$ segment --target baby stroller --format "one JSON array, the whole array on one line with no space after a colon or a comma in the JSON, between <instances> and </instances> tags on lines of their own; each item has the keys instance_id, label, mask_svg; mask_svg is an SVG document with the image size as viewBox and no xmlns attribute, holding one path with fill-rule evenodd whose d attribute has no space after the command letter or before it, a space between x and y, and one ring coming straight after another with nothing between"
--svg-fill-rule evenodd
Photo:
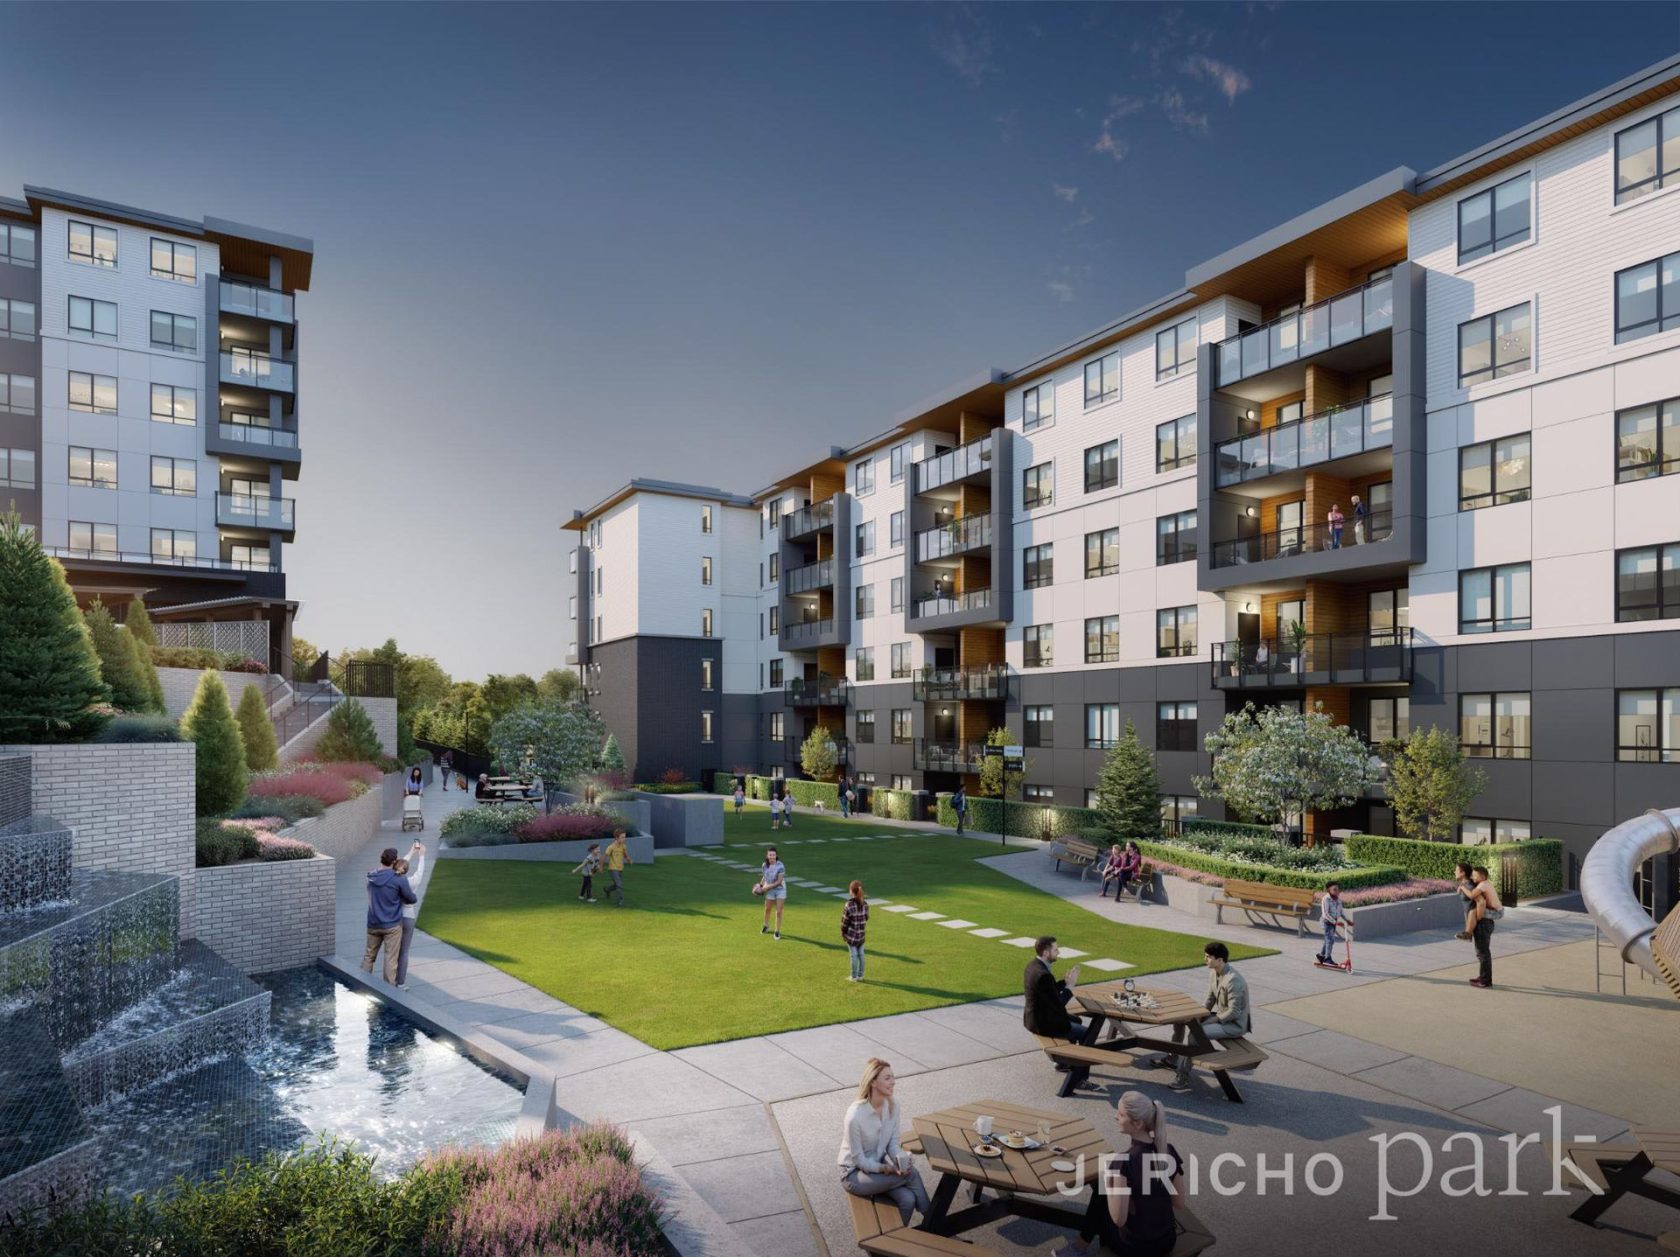
<instances>
[{"instance_id":1,"label":"baby stroller","mask_svg":"<svg viewBox=\"0 0 1680 1257\"><path fill-rule=\"evenodd\" d=\"M421 796L415 795L405 795L403 802L402 831L417 830L424 830L425 823Z\"/></svg>"}]
</instances>

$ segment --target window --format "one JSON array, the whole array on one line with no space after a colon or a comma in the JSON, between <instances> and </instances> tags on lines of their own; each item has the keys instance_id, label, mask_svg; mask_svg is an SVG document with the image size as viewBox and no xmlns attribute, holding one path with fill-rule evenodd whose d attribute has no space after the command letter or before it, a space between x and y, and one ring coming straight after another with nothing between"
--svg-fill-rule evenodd
<instances>
[{"instance_id":1,"label":"window","mask_svg":"<svg viewBox=\"0 0 1680 1257\"><path fill-rule=\"evenodd\" d=\"M152 492L166 495L191 496L196 493L196 462L191 459L166 457L153 455L150 460L150 484Z\"/></svg>"},{"instance_id":2,"label":"window","mask_svg":"<svg viewBox=\"0 0 1680 1257\"><path fill-rule=\"evenodd\" d=\"M1054 746L1054 707L1049 705L1038 705L1023 707L1024 729L1024 746L1031 748L1046 748Z\"/></svg>"},{"instance_id":3,"label":"window","mask_svg":"<svg viewBox=\"0 0 1680 1257\"><path fill-rule=\"evenodd\" d=\"M68 528L69 549L82 555L97 554L115 554L117 550L116 525L110 524L69 521Z\"/></svg>"},{"instance_id":4,"label":"window","mask_svg":"<svg viewBox=\"0 0 1680 1257\"><path fill-rule=\"evenodd\" d=\"M153 383L151 387L151 418L155 421L190 426L196 424L197 400L197 389ZM249 423L254 416L235 414L229 416L234 423Z\"/></svg>"},{"instance_id":5,"label":"window","mask_svg":"<svg viewBox=\"0 0 1680 1257\"><path fill-rule=\"evenodd\" d=\"M700 741L704 743L711 743L713 739L713 712L709 710L700 711L701 724Z\"/></svg>"},{"instance_id":6,"label":"window","mask_svg":"<svg viewBox=\"0 0 1680 1257\"><path fill-rule=\"evenodd\" d=\"M1620 622L1645 621L1680 617L1680 543L1619 551L1616 557L1616 619Z\"/></svg>"},{"instance_id":7,"label":"window","mask_svg":"<svg viewBox=\"0 0 1680 1257\"><path fill-rule=\"evenodd\" d=\"M1460 739L1465 756L1479 758L1529 759L1531 749L1530 695L1526 693L1469 693L1460 695Z\"/></svg>"},{"instance_id":8,"label":"window","mask_svg":"<svg viewBox=\"0 0 1680 1257\"><path fill-rule=\"evenodd\" d=\"M1119 479L1118 456L1118 439L1084 450L1084 475L1085 491L1089 493L1116 486Z\"/></svg>"},{"instance_id":9,"label":"window","mask_svg":"<svg viewBox=\"0 0 1680 1257\"><path fill-rule=\"evenodd\" d=\"M913 736L912 709L891 709L891 739L894 744L910 744Z\"/></svg>"},{"instance_id":10,"label":"window","mask_svg":"<svg viewBox=\"0 0 1680 1257\"><path fill-rule=\"evenodd\" d=\"M21 300L0 298L0 338L8 338L26 341L35 341L38 329L37 308L34 303Z\"/></svg>"},{"instance_id":11,"label":"window","mask_svg":"<svg viewBox=\"0 0 1680 1257\"><path fill-rule=\"evenodd\" d=\"M903 577L893 577L890 581L889 589L890 595L890 610L894 612L903 612L905 605L905 582Z\"/></svg>"},{"instance_id":12,"label":"window","mask_svg":"<svg viewBox=\"0 0 1680 1257\"><path fill-rule=\"evenodd\" d=\"M151 555L153 559L162 562L192 560L196 554L196 535L193 531L152 528L150 532Z\"/></svg>"},{"instance_id":13,"label":"window","mask_svg":"<svg viewBox=\"0 0 1680 1257\"><path fill-rule=\"evenodd\" d=\"M1037 507L1051 505L1053 498L1053 465L1047 462L1026 468L1023 472L1023 493L1022 504L1024 509L1033 509Z\"/></svg>"},{"instance_id":14,"label":"window","mask_svg":"<svg viewBox=\"0 0 1680 1257\"><path fill-rule=\"evenodd\" d=\"M195 352L197 348L196 318L153 310L150 317L151 344L182 352Z\"/></svg>"},{"instance_id":15,"label":"window","mask_svg":"<svg viewBox=\"0 0 1680 1257\"><path fill-rule=\"evenodd\" d=\"M1617 722L1616 759L1621 762L1668 763L1680 762L1680 689L1620 690L1617 694Z\"/></svg>"},{"instance_id":16,"label":"window","mask_svg":"<svg viewBox=\"0 0 1680 1257\"><path fill-rule=\"evenodd\" d=\"M903 774L893 774L891 778L891 789L903 791L914 790L913 777Z\"/></svg>"},{"instance_id":17,"label":"window","mask_svg":"<svg viewBox=\"0 0 1680 1257\"><path fill-rule=\"evenodd\" d=\"M1022 785L1023 801L1049 804L1054 802L1054 795L1053 788L1045 785L1029 784Z\"/></svg>"},{"instance_id":18,"label":"window","mask_svg":"<svg viewBox=\"0 0 1680 1257\"><path fill-rule=\"evenodd\" d=\"M768 713L769 740L780 742L784 739L784 714L780 712Z\"/></svg>"},{"instance_id":19,"label":"window","mask_svg":"<svg viewBox=\"0 0 1680 1257\"><path fill-rule=\"evenodd\" d=\"M1528 240L1530 235L1530 201L1531 175L1527 172L1460 201L1458 205L1458 260L1460 265Z\"/></svg>"},{"instance_id":20,"label":"window","mask_svg":"<svg viewBox=\"0 0 1680 1257\"><path fill-rule=\"evenodd\" d=\"M67 326L69 331L101 339L115 340L118 334L118 309L115 303L95 300L83 297L70 296L67 303Z\"/></svg>"},{"instance_id":21,"label":"window","mask_svg":"<svg viewBox=\"0 0 1680 1257\"><path fill-rule=\"evenodd\" d=\"M1024 588L1029 589L1050 586L1053 582L1053 545L1049 543L1025 548L1023 552L1023 576Z\"/></svg>"},{"instance_id":22,"label":"window","mask_svg":"<svg viewBox=\"0 0 1680 1257\"><path fill-rule=\"evenodd\" d=\"M270 571L275 570L271 564L269 547L265 546L254 546L235 542L229 546L229 561L234 568L241 570ZM596 618L597 638L600 634L600 617ZM587 633L587 621L584 627ZM598 671L600 665L595 665Z\"/></svg>"},{"instance_id":23,"label":"window","mask_svg":"<svg viewBox=\"0 0 1680 1257\"><path fill-rule=\"evenodd\" d=\"M771 688L781 688L784 684L784 675L785 661L780 658L769 660L769 684Z\"/></svg>"},{"instance_id":24,"label":"window","mask_svg":"<svg viewBox=\"0 0 1680 1257\"><path fill-rule=\"evenodd\" d=\"M769 581L773 584L778 583L779 579L779 553L772 553L768 558Z\"/></svg>"},{"instance_id":25,"label":"window","mask_svg":"<svg viewBox=\"0 0 1680 1257\"><path fill-rule=\"evenodd\" d=\"M0 487L23 489L35 489L37 482L37 460L35 450L29 449L0 447Z\"/></svg>"},{"instance_id":26,"label":"window","mask_svg":"<svg viewBox=\"0 0 1680 1257\"><path fill-rule=\"evenodd\" d=\"M1087 618L1084 623L1084 657L1086 663L1118 662L1118 616Z\"/></svg>"},{"instance_id":27,"label":"window","mask_svg":"<svg viewBox=\"0 0 1680 1257\"><path fill-rule=\"evenodd\" d=\"M701 636L710 638L713 634L713 611L709 608L704 608L701 615ZM772 618L774 618L775 610L771 609Z\"/></svg>"},{"instance_id":28,"label":"window","mask_svg":"<svg viewBox=\"0 0 1680 1257\"><path fill-rule=\"evenodd\" d=\"M901 511L892 513L889 518L889 548L897 548L903 545L903 533L904 513Z\"/></svg>"},{"instance_id":29,"label":"window","mask_svg":"<svg viewBox=\"0 0 1680 1257\"><path fill-rule=\"evenodd\" d=\"M889 453L889 483L896 484L902 482L909 451L908 443L894 446Z\"/></svg>"},{"instance_id":30,"label":"window","mask_svg":"<svg viewBox=\"0 0 1680 1257\"><path fill-rule=\"evenodd\" d=\"M1085 579L1116 574L1118 569L1118 527L1085 534Z\"/></svg>"},{"instance_id":31,"label":"window","mask_svg":"<svg viewBox=\"0 0 1680 1257\"><path fill-rule=\"evenodd\" d=\"M779 606L771 606L768 611L769 621L769 632L776 635L779 631L780 611Z\"/></svg>"},{"instance_id":32,"label":"window","mask_svg":"<svg viewBox=\"0 0 1680 1257\"><path fill-rule=\"evenodd\" d=\"M1526 630L1531 629L1530 564L1523 563L1465 571L1460 574L1460 632L1467 634Z\"/></svg>"},{"instance_id":33,"label":"window","mask_svg":"<svg viewBox=\"0 0 1680 1257\"><path fill-rule=\"evenodd\" d=\"M1298 421L1304 417L1304 400L1299 400L1281 405L1278 409L1276 422L1277 426L1281 426ZM1374 388L1370 391L1370 396L1379 396L1381 391Z\"/></svg>"},{"instance_id":34,"label":"window","mask_svg":"<svg viewBox=\"0 0 1680 1257\"><path fill-rule=\"evenodd\" d=\"M1119 393L1119 352L1114 352L1086 364L1084 368L1084 403L1087 408L1113 400Z\"/></svg>"},{"instance_id":35,"label":"window","mask_svg":"<svg viewBox=\"0 0 1680 1257\"><path fill-rule=\"evenodd\" d=\"M770 530L774 531L778 528L781 511L781 500L771 500L767 505L768 523Z\"/></svg>"},{"instance_id":36,"label":"window","mask_svg":"<svg viewBox=\"0 0 1680 1257\"><path fill-rule=\"evenodd\" d=\"M572 620L577 620L577 595L568 596L568 618Z\"/></svg>"},{"instance_id":37,"label":"window","mask_svg":"<svg viewBox=\"0 0 1680 1257\"><path fill-rule=\"evenodd\" d=\"M1157 657L1193 656L1197 649L1197 608L1192 606L1157 610Z\"/></svg>"},{"instance_id":38,"label":"window","mask_svg":"<svg viewBox=\"0 0 1680 1257\"><path fill-rule=\"evenodd\" d=\"M874 492L874 480L873 461L869 459L864 459L855 464L854 486L854 493L858 496L864 496Z\"/></svg>"},{"instance_id":39,"label":"window","mask_svg":"<svg viewBox=\"0 0 1680 1257\"><path fill-rule=\"evenodd\" d=\"M1680 328L1680 252L1615 273L1615 339L1617 344L1651 335Z\"/></svg>"},{"instance_id":40,"label":"window","mask_svg":"<svg viewBox=\"0 0 1680 1257\"><path fill-rule=\"evenodd\" d=\"M870 618L874 615L874 596L872 584L865 584L857 587L855 591L855 618L859 620Z\"/></svg>"},{"instance_id":41,"label":"window","mask_svg":"<svg viewBox=\"0 0 1680 1257\"><path fill-rule=\"evenodd\" d=\"M1531 324L1529 303L1524 303L1459 325L1459 375L1461 388L1528 370L1531 364Z\"/></svg>"},{"instance_id":42,"label":"window","mask_svg":"<svg viewBox=\"0 0 1680 1257\"><path fill-rule=\"evenodd\" d=\"M1461 842L1465 845L1485 845L1491 843L1504 843L1530 839L1531 835L1530 822L1503 819L1467 817L1461 820Z\"/></svg>"},{"instance_id":43,"label":"window","mask_svg":"<svg viewBox=\"0 0 1680 1257\"><path fill-rule=\"evenodd\" d=\"M1030 432L1054 422L1054 389L1052 383L1047 382L1025 390L1023 394L1023 409L1022 413L1023 431Z\"/></svg>"},{"instance_id":44,"label":"window","mask_svg":"<svg viewBox=\"0 0 1680 1257\"><path fill-rule=\"evenodd\" d=\"M70 220L68 226L68 254L71 259L92 265L116 267L118 259L118 235L114 228L98 226L77 220Z\"/></svg>"},{"instance_id":45,"label":"window","mask_svg":"<svg viewBox=\"0 0 1680 1257\"><path fill-rule=\"evenodd\" d=\"M1199 815L1199 796L1163 795L1161 809L1163 828L1168 834L1178 834L1185 824L1196 820Z\"/></svg>"},{"instance_id":46,"label":"window","mask_svg":"<svg viewBox=\"0 0 1680 1257\"><path fill-rule=\"evenodd\" d=\"M855 531L855 557L861 558L873 554L875 550L875 524L873 520L856 526Z\"/></svg>"},{"instance_id":47,"label":"window","mask_svg":"<svg viewBox=\"0 0 1680 1257\"><path fill-rule=\"evenodd\" d=\"M1198 339L1198 320L1193 317L1181 322L1175 326L1156 333L1156 380L1168 379L1195 370Z\"/></svg>"},{"instance_id":48,"label":"window","mask_svg":"<svg viewBox=\"0 0 1680 1257\"><path fill-rule=\"evenodd\" d=\"M1087 749L1111 749L1119 739L1119 704L1087 704L1085 708L1086 724L1085 744Z\"/></svg>"},{"instance_id":49,"label":"window","mask_svg":"<svg viewBox=\"0 0 1680 1257\"><path fill-rule=\"evenodd\" d=\"M117 485L117 459L115 451L74 446L70 446L68 453L68 478L71 485L115 489Z\"/></svg>"},{"instance_id":50,"label":"window","mask_svg":"<svg viewBox=\"0 0 1680 1257\"><path fill-rule=\"evenodd\" d=\"M713 530L713 508L709 505L702 505L701 510L701 524L700 531L704 534L711 534Z\"/></svg>"},{"instance_id":51,"label":"window","mask_svg":"<svg viewBox=\"0 0 1680 1257\"><path fill-rule=\"evenodd\" d=\"M1680 182L1680 107L1618 132L1615 138L1615 200L1619 205Z\"/></svg>"},{"instance_id":52,"label":"window","mask_svg":"<svg viewBox=\"0 0 1680 1257\"><path fill-rule=\"evenodd\" d=\"M36 263L36 236L34 227L15 223L11 224L0 222L0 261L5 261L15 265L33 268Z\"/></svg>"},{"instance_id":53,"label":"window","mask_svg":"<svg viewBox=\"0 0 1680 1257\"><path fill-rule=\"evenodd\" d=\"M1196 458L1196 415L1190 414L1157 426L1157 472L1163 472L1175 470L1194 465Z\"/></svg>"},{"instance_id":54,"label":"window","mask_svg":"<svg viewBox=\"0 0 1680 1257\"><path fill-rule=\"evenodd\" d=\"M196 259L196 247L190 244L178 243L154 237L150 242L150 273L154 277L195 285L197 280Z\"/></svg>"},{"instance_id":55,"label":"window","mask_svg":"<svg viewBox=\"0 0 1680 1257\"><path fill-rule=\"evenodd\" d=\"M1053 625L1027 625L1023 631L1023 667L1028 668L1048 667L1053 665Z\"/></svg>"},{"instance_id":56,"label":"window","mask_svg":"<svg viewBox=\"0 0 1680 1257\"><path fill-rule=\"evenodd\" d=\"M1377 745L1393 740L1406 738L1409 734L1409 697L1404 697L1371 698L1369 707L1368 736L1370 742Z\"/></svg>"},{"instance_id":57,"label":"window","mask_svg":"<svg viewBox=\"0 0 1680 1257\"><path fill-rule=\"evenodd\" d=\"M713 562L711 556L701 556L700 573L701 585L710 586L713 582Z\"/></svg>"},{"instance_id":58,"label":"window","mask_svg":"<svg viewBox=\"0 0 1680 1257\"><path fill-rule=\"evenodd\" d=\"M1680 398L1675 398L1617 413L1617 483L1623 483L1680 471Z\"/></svg>"},{"instance_id":59,"label":"window","mask_svg":"<svg viewBox=\"0 0 1680 1257\"><path fill-rule=\"evenodd\" d=\"M875 672L872 647L858 647L855 652L855 677L857 681L872 681L875 677Z\"/></svg>"},{"instance_id":60,"label":"window","mask_svg":"<svg viewBox=\"0 0 1680 1257\"><path fill-rule=\"evenodd\" d=\"M68 404L70 409L105 414L117 414L117 377L70 371L68 375Z\"/></svg>"},{"instance_id":61,"label":"window","mask_svg":"<svg viewBox=\"0 0 1680 1257\"><path fill-rule=\"evenodd\" d=\"M859 743L866 743L873 744L875 740L875 711L859 711L856 713L855 740Z\"/></svg>"},{"instance_id":62,"label":"window","mask_svg":"<svg viewBox=\"0 0 1680 1257\"><path fill-rule=\"evenodd\" d=\"M908 678L911 673L911 655L912 643L891 643L890 652L890 674L892 678Z\"/></svg>"},{"instance_id":63,"label":"window","mask_svg":"<svg viewBox=\"0 0 1680 1257\"><path fill-rule=\"evenodd\" d=\"M1157 565L1162 566L1195 559L1197 554L1197 512L1193 509L1157 518Z\"/></svg>"},{"instance_id":64,"label":"window","mask_svg":"<svg viewBox=\"0 0 1680 1257\"><path fill-rule=\"evenodd\" d=\"M1530 434L1525 434L1463 447L1460 452L1460 511L1466 511L1528 500L1530 493L1531 459Z\"/></svg>"},{"instance_id":65,"label":"window","mask_svg":"<svg viewBox=\"0 0 1680 1257\"><path fill-rule=\"evenodd\" d=\"M1157 704L1156 751L1195 751L1197 747L1197 704L1193 702L1162 702Z\"/></svg>"}]
</instances>

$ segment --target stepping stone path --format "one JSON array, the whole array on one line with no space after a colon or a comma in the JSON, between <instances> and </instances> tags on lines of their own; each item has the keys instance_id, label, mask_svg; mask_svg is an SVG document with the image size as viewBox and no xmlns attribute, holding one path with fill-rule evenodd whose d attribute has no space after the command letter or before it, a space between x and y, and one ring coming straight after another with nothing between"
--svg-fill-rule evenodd
<instances>
[{"instance_id":1,"label":"stepping stone path","mask_svg":"<svg viewBox=\"0 0 1680 1257\"><path fill-rule=\"evenodd\" d=\"M936 912L924 911L912 915L910 919L926 921L942 920L945 915Z\"/></svg>"},{"instance_id":2,"label":"stepping stone path","mask_svg":"<svg viewBox=\"0 0 1680 1257\"><path fill-rule=\"evenodd\" d=\"M972 929L971 934L976 937L986 939L1000 938L1006 935L1008 931L993 928Z\"/></svg>"},{"instance_id":3,"label":"stepping stone path","mask_svg":"<svg viewBox=\"0 0 1680 1257\"><path fill-rule=\"evenodd\" d=\"M959 929L968 929L974 926L976 923L964 920L960 919L948 919L938 922L942 928Z\"/></svg>"}]
</instances>

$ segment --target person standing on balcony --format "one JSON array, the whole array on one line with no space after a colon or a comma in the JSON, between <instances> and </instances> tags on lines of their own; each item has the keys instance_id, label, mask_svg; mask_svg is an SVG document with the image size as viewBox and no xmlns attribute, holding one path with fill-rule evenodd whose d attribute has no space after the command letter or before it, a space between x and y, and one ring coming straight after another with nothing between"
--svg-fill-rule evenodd
<instances>
[{"instance_id":1,"label":"person standing on balcony","mask_svg":"<svg viewBox=\"0 0 1680 1257\"><path fill-rule=\"evenodd\" d=\"M1352 507L1354 519L1354 544L1363 545L1367 540L1367 520L1369 512L1367 506L1358 494L1353 494L1352 499Z\"/></svg>"},{"instance_id":2,"label":"person standing on balcony","mask_svg":"<svg viewBox=\"0 0 1680 1257\"><path fill-rule=\"evenodd\" d=\"M968 803L963 785L959 783L951 799L951 805L956 817L956 831L959 836L964 835Z\"/></svg>"},{"instance_id":3,"label":"person standing on balcony","mask_svg":"<svg viewBox=\"0 0 1680 1257\"><path fill-rule=\"evenodd\" d=\"M1344 520L1344 516L1338 503L1333 503L1328 513L1328 521L1330 545L1330 549L1340 549Z\"/></svg>"}]
</instances>

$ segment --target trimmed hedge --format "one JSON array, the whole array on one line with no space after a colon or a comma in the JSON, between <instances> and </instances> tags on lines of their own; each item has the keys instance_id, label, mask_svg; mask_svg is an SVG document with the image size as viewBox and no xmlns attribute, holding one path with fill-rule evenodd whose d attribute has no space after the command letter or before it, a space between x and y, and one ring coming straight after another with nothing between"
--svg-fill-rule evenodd
<instances>
[{"instance_id":1,"label":"trimmed hedge","mask_svg":"<svg viewBox=\"0 0 1680 1257\"><path fill-rule=\"evenodd\" d=\"M839 788L837 783L816 781L803 779L791 779L784 782L785 787L799 806L813 807L820 801L826 809L838 812L839 806Z\"/></svg>"},{"instance_id":2,"label":"trimmed hedge","mask_svg":"<svg viewBox=\"0 0 1680 1257\"><path fill-rule=\"evenodd\" d=\"M1096 810L1080 807L1056 806L1010 800L1008 818L1011 835L1046 839L1092 830L1107 832ZM988 833L1001 833L1004 819L1003 801L997 798L969 795L967 829ZM957 820L947 792L937 795L936 818L939 824L954 828Z\"/></svg>"},{"instance_id":3,"label":"trimmed hedge","mask_svg":"<svg viewBox=\"0 0 1680 1257\"><path fill-rule=\"evenodd\" d=\"M1256 837L1275 841L1279 839L1279 831L1268 825L1264 825L1206 819L1195 819L1183 823L1180 828L1182 833L1189 834L1201 832L1242 837Z\"/></svg>"},{"instance_id":4,"label":"trimmed hedge","mask_svg":"<svg viewBox=\"0 0 1680 1257\"><path fill-rule=\"evenodd\" d=\"M734 791L737 774L728 772L714 771L712 789L713 793L731 797Z\"/></svg>"},{"instance_id":5,"label":"trimmed hedge","mask_svg":"<svg viewBox=\"0 0 1680 1257\"><path fill-rule=\"evenodd\" d=\"M640 792L663 795L674 795L698 793L702 788L700 782L690 781L673 783L634 783L629 789Z\"/></svg>"},{"instance_id":6,"label":"trimmed hedge","mask_svg":"<svg viewBox=\"0 0 1680 1257\"><path fill-rule=\"evenodd\" d=\"M1458 843L1443 843L1361 834L1348 838L1346 846L1349 856L1362 862L1393 864L1418 877L1451 880L1455 863L1461 860L1487 866L1496 878L1502 858L1508 855L1517 858L1519 896L1525 899L1561 893L1564 887L1563 844L1559 839L1532 839L1518 842L1469 846Z\"/></svg>"},{"instance_id":7,"label":"trimmed hedge","mask_svg":"<svg viewBox=\"0 0 1680 1257\"><path fill-rule=\"evenodd\" d=\"M1330 881L1338 882L1346 891L1391 884L1406 880L1409 875L1405 869L1391 865L1377 865L1326 872L1299 872L1237 862L1159 842L1139 841L1138 846L1146 860L1162 862L1224 878L1321 891Z\"/></svg>"},{"instance_id":8,"label":"trimmed hedge","mask_svg":"<svg viewBox=\"0 0 1680 1257\"><path fill-rule=\"evenodd\" d=\"M870 813L881 818L900 820L914 820L916 792L879 787L871 788Z\"/></svg>"}]
</instances>

